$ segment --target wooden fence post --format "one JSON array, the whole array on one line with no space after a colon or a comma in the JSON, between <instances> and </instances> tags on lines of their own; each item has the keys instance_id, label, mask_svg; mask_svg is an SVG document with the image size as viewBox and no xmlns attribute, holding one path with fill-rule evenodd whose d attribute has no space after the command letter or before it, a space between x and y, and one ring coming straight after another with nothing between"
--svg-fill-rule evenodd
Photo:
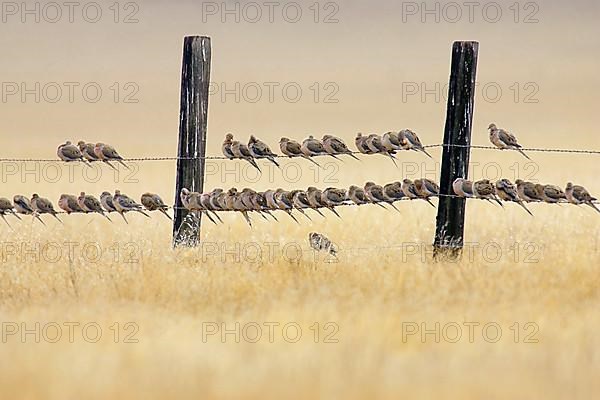
<instances>
[{"instance_id":1,"label":"wooden fence post","mask_svg":"<svg viewBox=\"0 0 600 400\"><path fill-rule=\"evenodd\" d=\"M211 54L211 42L209 37L199 36L188 36L184 38L181 83L179 136L175 201L173 232L173 245L196 246L200 233L200 218L197 223L197 229L192 232L192 238L189 231L184 235L180 228L184 219L188 213L183 207L179 194L184 187L192 191L202 192L204 180L207 125Z\"/></svg>"},{"instance_id":2,"label":"wooden fence post","mask_svg":"<svg viewBox=\"0 0 600 400\"><path fill-rule=\"evenodd\" d=\"M457 178L468 178L468 174L474 101L477 62L479 43L471 41L453 43L446 120L440 182L440 194L445 195L453 195L452 183ZM434 246L434 256L439 255L441 251L455 256L459 254L463 246L464 240L465 199L441 196L439 199Z\"/></svg>"}]
</instances>

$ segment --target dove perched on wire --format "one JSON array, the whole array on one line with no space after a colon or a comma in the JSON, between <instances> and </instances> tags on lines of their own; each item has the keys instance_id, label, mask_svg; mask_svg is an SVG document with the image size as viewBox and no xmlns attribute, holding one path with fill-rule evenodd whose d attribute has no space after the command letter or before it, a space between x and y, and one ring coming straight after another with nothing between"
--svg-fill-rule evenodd
<instances>
[{"instance_id":1,"label":"dove perched on wire","mask_svg":"<svg viewBox=\"0 0 600 400\"><path fill-rule=\"evenodd\" d=\"M493 200L498 203L502 208L503 206L502 202L499 199L496 193L495 185L488 180L484 179L473 183L473 194L475 198L483 199L490 202Z\"/></svg>"},{"instance_id":2,"label":"dove perched on wire","mask_svg":"<svg viewBox=\"0 0 600 400\"><path fill-rule=\"evenodd\" d=\"M111 223L112 221L108 215L106 215L100 201L92 195L86 195L85 192L81 192L77 200L78 204L85 212L90 213L97 213L108 219Z\"/></svg>"},{"instance_id":3,"label":"dove perched on wire","mask_svg":"<svg viewBox=\"0 0 600 400\"><path fill-rule=\"evenodd\" d=\"M400 140L397 133L391 131L386 133L382 136L382 143L389 152L403 150L402 142Z\"/></svg>"},{"instance_id":4,"label":"dove perched on wire","mask_svg":"<svg viewBox=\"0 0 600 400\"><path fill-rule=\"evenodd\" d=\"M332 242L325 236L321 234L312 231L309 235L309 244L311 248L317 251L322 251L327 253L332 256L336 257L338 250L337 246Z\"/></svg>"},{"instance_id":5,"label":"dove perched on wire","mask_svg":"<svg viewBox=\"0 0 600 400\"><path fill-rule=\"evenodd\" d=\"M236 158L242 159L246 161L250 164L260 172L261 171L258 165L254 159L250 151L246 145L238 141L231 141L231 148L230 146L231 151Z\"/></svg>"},{"instance_id":6,"label":"dove perched on wire","mask_svg":"<svg viewBox=\"0 0 600 400\"><path fill-rule=\"evenodd\" d=\"M88 162L92 162L99 161L99 157L94 153L95 144L91 143L87 143L83 141L79 141L78 143L78 147L83 156Z\"/></svg>"},{"instance_id":7,"label":"dove perched on wire","mask_svg":"<svg viewBox=\"0 0 600 400\"><path fill-rule=\"evenodd\" d=\"M522 179L518 179L514 182L517 186L517 191L521 199L527 202L540 202L544 200L538 193L536 189L536 185L534 183L521 180Z\"/></svg>"},{"instance_id":8,"label":"dove perched on wire","mask_svg":"<svg viewBox=\"0 0 600 400\"><path fill-rule=\"evenodd\" d=\"M62 161L69 162L81 162L89 166L84 160L84 156L83 155L77 146L73 145L70 141L66 141L65 143L58 146L57 151L57 155Z\"/></svg>"},{"instance_id":9,"label":"dove perched on wire","mask_svg":"<svg viewBox=\"0 0 600 400\"><path fill-rule=\"evenodd\" d=\"M452 185L453 191L456 195L460 197L469 198L473 197L473 186L472 182L466 179L462 178L456 178Z\"/></svg>"},{"instance_id":10,"label":"dove perched on wire","mask_svg":"<svg viewBox=\"0 0 600 400\"><path fill-rule=\"evenodd\" d=\"M431 180L424 178L420 179L416 179L414 182L414 185L416 192L420 198L428 202L431 206L435 208L435 205L431 202L430 197L438 196L440 190L439 185Z\"/></svg>"},{"instance_id":11,"label":"dove perched on wire","mask_svg":"<svg viewBox=\"0 0 600 400\"><path fill-rule=\"evenodd\" d=\"M541 185L536 185L536 190L538 194L544 202L553 204L568 200L565 194L562 189L557 186L553 185Z\"/></svg>"},{"instance_id":12,"label":"dove perched on wire","mask_svg":"<svg viewBox=\"0 0 600 400\"><path fill-rule=\"evenodd\" d=\"M121 157L113 146L107 144L101 143L96 143L94 150L95 155L101 160L109 165L114 168L110 162L111 161L117 162L122 165L127 169L130 169L124 161L123 157Z\"/></svg>"},{"instance_id":13,"label":"dove perched on wire","mask_svg":"<svg viewBox=\"0 0 600 400\"><path fill-rule=\"evenodd\" d=\"M420 140L418 136L415 132L408 129L403 129L405 130L400 131L398 135L399 139L403 145L404 149L418 151L423 153L429 157L429 158L433 158L425 149Z\"/></svg>"},{"instance_id":14,"label":"dove perched on wire","mask_svg":"<svg viewBox=\"0 0 600 400\"><path fill-rule=\"evenodd\" d=\"M299 222L295 216L291 213L293 206L283 189L279 188L274 191L269 191L265 192L265 198L270 208L274 205L274 210L281 210L291 217L295 222L299 224Z\"/></svg>"},{"instance_id":15,"label":"dove perched on wire","mask_svg":"<svg viewBox=\"0 0 600 400\"><path fill-rule=\"evenodd\" d=\"M379 206L385 208L381 203L386 203L391 205L395 210L399 211L394 205L387 202L384 196L383 191L383 187L374 183L370 181L365 183L364 190L365 196L369 199L371 203Z\"/></svg>"},{"instance_id":16,"label":"dove perched on wire","mask_svg":"<svg viewBox=\"0 0 600 400\"><path fill-rule=\"evenodd\" d=\"M60 208L68 214L75 213L81 213L86 212L78 205L78 199L76 196L67 194L62 194L59 199L58 204L59 208Z\"/></svg>"},{"instance_id":17,"label":"dove perched on wire","mask_svg":"<svg viewBox=\"0 0 600 400\"><path fill-rule=\"evenodd\" d=\"M501 179L496 182L496 191L499 198L504 201L514 202L518 204L528 213L533 216L531 212L525 205L519 196L517 188L510 180L506 179Z\"/></svg>"},{"instance_id":18,"label":"dove perched on wire","mask_svg":"<svg viewBox=\"0 0 600 400\"><path fill-rule=\"evenodd\" d=\"M320 164L319 164L314 160L310 157L305 155L302 150L302 146L299 142L289 139L285 137L282 137L279 142L280 148L283 154L289 157L302 157L308 160L316 165L321 168Z\"/></svg>"},{"instance_id":19,"label":"dove perched on wire","mask_svg":"<svg viewBox=\"0 0 600 400\"><path fill-rule=\"evenodd\" d=\"M575 185L571 182L568 182L566 186L565 194L568 201L573 204L584 204L589 206L600 213L600 210L593 202L597 200L596 198L592 197L588 191L584 187L579 185Z\"/></svg>"},{"instance_id":20,"label":"dove perched on wire","mask_svg":"<svg viewBox=\"0 0 600 400\"><path fill-rule=\"evenodd\" d=\"M264 158L268 159L271 162L278 167L281 166L276 162L275 158L277 155L273 153L270 149L266 144L255 137L255 136L251 135L248 144L248 148L252 156L257 159Z\"/></svg>"},{"instance_id":21,"label":"dove perched on wire","mask_svg":"<svg viewBox=\"0 0 600 400\"><path fill-rule=\"evenodd\" d=\"M50 214L60 222L63 223L58 217L53 205L50 200L41 197L37 194L33 194L30 201L31 207L35 213L40 214Z\"/></svg>"},{"instance_id":22,"label":"dove perched on wire","mask_svg":"<svg viewBox=\"0 0 600 400\"><path fill-rule=\"evenodd\" d=\"M366 142L367 138L367 136L363 136L363 134L359 132L356 136L355 139L355 145L360 153L365 154L373 154L373 152L369 147Z\"/></svg>"},{"instance_id":23,"label":"dove perched on wire","mask_svg":"<svg viewBox=\"0 0 600 400\"><path fill-rule=\"evenodd\" d=\"M346 190L337 188L326 188L322 193L321 197L322 201L328 209L335 213L340 219L341 217L337 212L334 207L338 206L343 205L345 200L347 199Z\"/></svg>"},{"instance_id":24,"label":"dove perched on wire","mask_svg":"<svg viewBox=\"0 0 600 400\"><path fill-rule=\"evenodd\" d=\"M353 154L353 153L341 139L332 135L325 134L322 139L323 146L327 152L331 155L347 155L355 159L360 161L360 159Z\"/></svg>"},{"instance_id":25,"label":"dove perched on wire","mask_svg":"<svg viewBox=\"0 0 600 400\"><path fill-rule=\"evenodd\" d=\"M0 215L8 226L12 229L11 225L9 223L6 219L5 216L7 213L13 215L18 219L21 220L21 218L16 213L13 208L14 208L12 202L8 199L4 198L0 198Z\"/></svg>"},{"instance_id":26,"label":"dove perched on wire","mask_svg":"<svg viewBox=\"0 0 600 400\"><path fill-rule=\"evenodd\" d=\"M493 123L488 126L489 136L491 143L501 150L508 149L515 150L522 154L526 158L530 160L530 158L523 152L522 147L517 141L516 137L511 133L499 128Z\"/></svg>"},{"instance_id":27,"label":"dove perched on wire","mask_svg":"<svg viewBox=\"0 0 600 400\"><path fill-rule=\"evenodd\" d=\"M293 204L298 210L303 209L308 209L306 208L312 209L323 217L325 218L325 216L318 208L314 207L309 199L308 191L297 190L292 192L293 194Z\"/></svg>"},{"instance_id":28,"label":"dove perched on wire","mask_svg":"<svg viewBox=\"0 0 600 400\"><path fill-rule=\"evenodd\" d=\"M311 135L302 142L301 149L302 153L307 157L311 157L323 155L328 155L328 154L337 159L337 157L333 154L328 153L325 149L322 142L320 140L316 139Z\"/></svg>"},{"instance_id":29,"label":"dove perched on wire","mask_svg":"<svg viewBox=\"0 0 600 400\"><path fill-rule=\"evenodd\" d=\"M31 215L44 225L46 225L40 217L35 211L32 207L30 200L26 197L22 195L15 195L13 198L14 207L17 213L27 215Z\"/></svg>"},{"instance_id":30,"label":"dove perched on wire","mask_svg":"<svg viewBox=\"0 0 600 400\"><path fill-rule=\"evenodd\" d=\"M143 211L142 206L126 195L121 193L120 190L115 190L115 193L113 197L113 203L118 213L122 215L127 212L137 212L149 218L151 217Z\"/></svg>"},{"instance_id":31,"label":"dove perched on wire","mask_svg":"<svg viewBox=\"0 0 600 400\"><path fill-rule=\"evenodd\" d=\"M404 179L403 179L401 188L405 196L406 197L412 200L413 199L417 199L419 198L419 194L417 193L416 188L412 180L406 178Z\"/></svg>"},{"instance_id":32,"label":"dove perched on wire","mask_svg":"<svg viewBox=\"0 0 600 400\"><path fill-rule=\"evenodd\" d=\"M158 211L165 215L168 219L172 220L171 216L167 213L168 207L159 195L154 193L147 192L142 194L140 200L142 205L149 211Z\"/></svg>"},{"instance_id":33,"label":"dove perched on wire","mask_svg":"<svg viewBox=\"0 0 600 400\"><path fill-rule=\"evenodd\" d=\"M396 161L393 155L393 151L388 150L383 144L380 136L376 134L371 134L364 140L364 144L368 147L372 154L381 154L386 156L390 158L394 164L394 165L398 166L397 165Z\"/></svg>"},{"instance_id":34,"label":"dove perched on wire","mask_svg":"<svg viewBox=\"0 0 600 400\"><path fill-rule=\"evenodd\" d=\"M364 189L359 187L355 185L353 185L349 187L348 192L348 198L356 204L358 205L362 205L371 203L370 199L366 196Z\"/></svg>"}]
</instances>

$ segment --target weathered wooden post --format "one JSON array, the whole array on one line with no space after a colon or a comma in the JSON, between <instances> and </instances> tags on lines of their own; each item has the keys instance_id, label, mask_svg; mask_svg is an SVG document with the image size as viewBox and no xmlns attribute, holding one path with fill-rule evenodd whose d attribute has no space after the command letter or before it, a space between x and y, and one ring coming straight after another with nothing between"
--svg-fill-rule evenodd
<instances>
[{"instance_id":1,"label":"weathered wooden post","mask_svg":"<svg viewBox=\"0 0 600 400\"><path fill-rule=\"evenodd\" d=\"M476 72L479 42L465 41L453 43L445 130L440 183L440 194L437 218L436 235L434 243L434 255L438 256L441 252L455 256L459 255L463 246L464 240L465 199L442 196L454 194L451 183L457 178L468 178L468 172L476 77Z\"/></svg>"},{"instance_id":2,"label":"weathered wooden post","mask_svg":"<svg viewBox=\"0 0 600 400\"><path fill-rule=\"evenodd\" d=\"M173 232L173 246L181 245L192 246L196 245L200 234L200 220L198 220L197 229L192 232L193 237L189 237L190 233L179 229L188 213L183 207L179 194L184 187L192 191L202 192L204 180L208 106L211 54L211 42L209 37L199 36L187 36L184 40L182 66L180 104L180 117L177 170Z\"/></svg>"}]
</instances>

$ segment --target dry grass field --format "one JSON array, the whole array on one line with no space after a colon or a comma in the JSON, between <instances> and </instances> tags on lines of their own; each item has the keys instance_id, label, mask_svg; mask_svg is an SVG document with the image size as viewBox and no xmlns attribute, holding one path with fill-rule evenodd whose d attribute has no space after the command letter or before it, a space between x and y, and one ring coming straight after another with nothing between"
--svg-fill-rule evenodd
<instances>
[{"instance_id":1,"label":"dry grass field","mask_svg":"<svg viewBox=\"0 0 600 400\"><path fill-rule=\"evenodd\" d=\"M600 370L598 351L600 252L598 246L600 216L588 207L531 205L535 219L510 204L503 210L489 203L470 201L467 207L467 246L461 261L432 262L430 246L434 233L435 210L423 202L399 202L400 214L370 206L340 208L342 221L330 214L297 224L282 214L277 223L256 219L251 230L239 215L225 215L225 225L215 226L205 220L199 249L170 249L171 224L162 216L129 215L129 226L114 215L114 223L88 215L61 216L65 226L46 217L47 228L26 218L22 223L10 218L14 231L0 225L2 265L0 269L0 311L3 337L0 346L0 384L5 398L75 398L399 398L593 398L600 388L596 378ZM308 251L307 236L312 231L324 233L341 247L337 261ZM35 189L53 199L61 188L47 183ZM385 170L388 160L373 160L367 174ZM167 170L163 180L148 180L169 193ZM122 184L124 191L137 196L139 184ZM354 182L352 175L339 173L340 186ZM8 194L23 191L22 186L7 186ZM583 178L593 192L599 193L591 178ZM390 180L396 172L387 170Z\"/></svg>"}]
</instances>

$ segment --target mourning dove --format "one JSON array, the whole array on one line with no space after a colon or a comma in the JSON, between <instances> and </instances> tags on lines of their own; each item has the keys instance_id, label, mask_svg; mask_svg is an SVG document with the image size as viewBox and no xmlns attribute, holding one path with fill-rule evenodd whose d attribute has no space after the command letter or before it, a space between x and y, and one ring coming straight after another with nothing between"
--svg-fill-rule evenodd
<instances>
[{"instance_id":1,"label":"mourning dove","mask_svg":"<svg viewBox=\"0 0 600 400\"><path fill-rule=\"evenodd\" d=\"M536 190L538 194L545 202L554 204L562 201L566 201L567 199L565 192L557 186L553 185L540 185L536 185Z\"/></svg>"},{"instance_id":2,"label":"mourning dove","mask_svg":"<svg viewBox=\"0 0 600 400\"><path fill-rule=\"evenodd\" d=\"M118 212L114 204L113 196L110 192L105 191L101 193L100 198L100 202L104 209L107 213L116 212L118 213ZM118 214L120 214L126 223L128 223L124 214L120 213Z\"/></svg>"},{"instance_id":3,"label":"mourning dove","mask_svg":"<svg viewBox=\"0 0 600 400\"><path fill-rule=\"evenodd\" d=\"M379 206L385 208L381 203L388 203L385 198L383 191L383 187L372 182L367 182L364 187L364 191L366 196L370 201L371 203ZM398 211L392 204L392 208L393 207Z\"/></svg>"},{"instance_id":4,"label":"mourning dove","mask_svg":"<svg viewBox=\"0 0 600 400\"><path fill-rule=\"evenodd\" d=\"M7 213L13 215L20 220L22 219L14 211L12 202L8 199L4 198L0 198L0 215L8 226L12 229L12 228L8 221L6 220L5 216Z\"/></svg>"},{"instance_id":5,"label":"mourning dove","mask_svg":"<svg viewBox=\"0 0 600 400\"><path fill-rule=\"evenodd\" d=\"M399 134L399 141L401 138L404 149L418 151L422 152L430 158L433 158L425 149L420 140L418 136L415 132L408 129L403 129Z\"/></svg>"},{"instance_id":6,"label":"mourning dove","mask_svg":"<svg viewBox=\"0 0 600 400\"><path fill-rule=\"evenodd\" d=\"M312 221L312 218L308 214L304 212L304 209L311 208L308 200L306 192L301 190L292 190L289 195L292 201L293 207L310 220Z\"/></svg>"},{"instance_id":7,"label":"mourning dove","mask_svg":"<svg viewBox=\"0 0 600 400\"><path fill-rule=\"evenodd\" d=\"M283 189L280 188L273 192L272 199L277 209L281 210L285 212L295 221L299 224L299 222L291 212L292 206L293 206L288 197ZM267 203L271 203L271 200L267 199ZM270 193L265 197L271 197Z\"/></svg>"},{"instance_id":8,"label":"mourning dove","mask_svg":"<svg viewBox=\"0 0 600 400\"><path fill-rule=\"evenodd\" d=\"M60 208L68 214L75 213L81 213L86 212L79 206L77 197L73 195L66 194L62 194L59 199L58 204L59 208Z\"/></svg>"},{"instance_id":9,"label":"mourning dove","mask_svg":"<svg viewBox=\"0 0 600 400\"><path fill-rule=\"evenodd\" d=\"M324 149L331 155L348 155L357 160L361 160L357 157L356 157L343 141L339 138L331 135L324 135L322 141Z\"/></svg>"},{"instance_id":10,"label":"mourning dove","mask_svg":"<svg viewBox=\"0 0 600 400\"><path fill-rule=\"evenodd\" d=\"M248 214L248 209L243 203L239 193L236 188L230 188L227 193L226 201L227 207L230 210L240 212L250 227L252 227L252 223L250 218Z\"/></svg>"},{"instance_id":11,"label":"mourning dove","mask_svg":"<svg viewBox=\"0 0 600 400\"><path fill-rule=\"evenodd\" d=\"M168 219L172 220L171 216L167 212L168 207L161 198L158 194L146 192L147 193L142 194L140 199L143 206L149 211L158 211L165 215Z\"/></svg>"},{"instance_id":12,"label":"mourning dove","mask_svg":"<svg viewBox=\"0 0 600 400\"><path fill-rule=\"evenodd\" d=\"M416 188L412 180L406 178L404 179L403 179L401 188L405 196L410 199L415 199L419 198L419 194L417 193Z\"/></svg>"},{"instance_id":13,"label":"mourning dove","mask_svg":"<svg viewBox=\"0 0 600 400\"><path fill-rule=\"evenodd\" d=\"M201 203L201 194L197 192L192 192L186 188L182 188L180 195L180 199L184 208L194 214L198 215L205 211ZM217 223L208 212L205 212L210 221L216 225Z\"/></svg>"},{"instance_id":14,"label":"mourning dove","mask_svg":"<svg viewBox=\"0 0 600 400\"><path fill-rule=\"evenodd\" d=\"M315 199L316 201L315 193L313 193L313 200L309 199L309 191L298 190L293 193L293 199L294 205L298 208L308 208L312 209L323 217L325 218L325 216L319 209L316 205Z\"/></svg>"},{"instance_id":15,"label":"mourning dove","mask_svg":"<svg viewBox=\"0 0 600 400\"><path fill-rule=\"evenodd\" d=\"M78 143L78 147L84 158L89 162L99 161L99 160L98 156L94 153L95 144L91 143L87 143L83 141L79 141Z\"/></svg>"},{"instance_id":16,"label":"mourning dove","mask_svg":"<svg viewBox=\"0 0 600 400\"><path fill-rule=\"evenodd\" d=\"M69 141L67 141L59 146L58 145L57 151L57 155L62 161L69 162L83 162L85 165L84 157L78 147L74 145Z\"/></svg>"},{"instance_id":17,"label":"mourning dove","mask_svg":"<svg viewBox=\"0 0 600 400\"><path fill-rule=\"evenodd\" d=\"M585 204L597 211L600 212L600 210L593 202L598 199L591 196L589 192L582 186L578 185L574 185L570 182L568 182L566 188L565 193L568 201L574 204Z\"/></svg>"},{"instance_id":18,"label":"mourning dove","mask_svg":"<svg viewBox=\"0 0 600 400\"><path fill-rule=\"evenodd\" d=\"M268 159L271 162L278 167L281 167L275 160L276 154L274 154L266 144L255 137L255 136L251 135L248 144L248 148L252 156L257 159L264 158Z\"/></svg>"},{"instance_id":19,"label":"mourning dove","mask_svg":"<svg viewBox=\"0 0 600 400\"><path fill-rule=\"evenodd\" d=\"M264 192L254 192L251 197L251 201L254 207L254 209L262 213L264 213L272 217L275 221L279 221L269 208Z\"/></svg>"},{"instance_id":20,"label":"mourning dove","mask_svg":"<svg viewBox=\"0 0 600 400\"><path fill-rule=\"evenodd\" d=\"M473 194L475 198L484 199L491 202L493 200L498 203L502 208L503 206L496 193L495 185L486 179L482 179L473 183Z\"/></svg>"},{"instance_id":21,"label":"mourning dove","mask_svg":"<svg viewBox=\"0 0 600 400\"><path fill-rule=\"evenodd\" d=\"M383 186L383 194L384 198L388 204L392 205L392 207L397 208L393 204L393 202L400 200L404 197L404 193L402 190L402 184L399 182L393 182L387 184Z\"/></svg>"},{"instance_id":22,"label":"mourning dove","mask_svg":"<svg viewBox=\"0 0 600 400\"><path fill-rule=\"evenodd\" d=\"M538 194L536 190L535 184L531 182L527 182L520 179L518 179L514 182L517 186L517 190L519 197L523 200L527 202L538 202L544 200Z\"/></svg>"},{"instance_id":23,"label":"mourning dove","mask_svg":"<svg viewBox=\"0 0 600 400\"><path fill-rule=\"evenodd\" d=\"M43 221L35 211L34 211L28 198L22 195L15 195L13 198L14 207L17 213L28 215L32 215L40 222L44 225L46 224Z\"/></svg>"},{"instance_id":24,"label":"mourning dove","mask_svg":"<svg viewBox=\"0 0 600 400\"><path fill-rule=\"evenodd\" d=\"M431 206L435 208L435 205L431 202L430 197L439 195L439 191L440 189L437 183L425 178L420 179L416 179L413 183L414 183L415 190L419 197L420 198L428 202Z\"/></svg>"},{"instance_id":25,"label":"mourning dove","mask_svg":"<svg viewBox=\"0 0 600 400\"><path fill-rule=\"evenodd\" d=\"M382 140L380 136L376 134L370 134L363 143L370 149L371 153L384 155L390 158L397 167L395 159L392 154L392 151L390 151L383 145Z\"/></svg>"},{"instance_id":26,"label":"mourning dove","mask_svg":"<svg viewBox=\"0 0 600 400\"><path fill-rule=\"evenodd\" d=\"M50 214L60 222L63 223L58 217L53 205L49 200L45 198L39 197L39 195L34 193L30 201L31 207L36 214Z\"/></svg>"},{"instance_id":27,"label":"mourning dove","mask_svg":"<svg viewBox=\"0 0 600 400\"><path fill-rule=\"evenodd\" d=\"M453 183L452 187L455 194L460 197L464 197L469 198L473 197L473 189L472 182L466 179L462 178L456 178Z\"/></svg>"},{"instance_id":28,"label":"mourning dove","mask_svg":"<svg viewBox=\"0 0 600 400\"><path fill-rule=\"evenodd\" d=\"M306 159L318 166L320 168L321 168L320 164L319 164L314 160L310 157L303 154L302 150L302 146L299 142L289 139L285 137L282 137L279 142L280 148L283 154L289 157L301 157Z\"/></svg>"},{"instance_id":29,"label":"mourning dove","mask_svg":"<svg viewBox=\"0 0 600 400\"><path fill-rule=\"evenodd\" d=\"M239 198L243 206L246 211L252 211L256 212L263 218L267 221L267 217L263 214L262 209L259 205L256 200L256 196L257 192L249 188L244 188L238 195Z\"/></svg>"},{"instance_id":30,"label":"mourning dove","mask_svg":"<svg viewBox=\"0 0 600 400\"><path fill-rule=\"evenodd\" d=\"M518 144L516 137L512 134L502 129L496 128L498 127L493 123L488 126L490 142L498 148L503 150L506 149L510 149L515 150L522 154L525 158L530 159L522 150L522 146Z\"/></svg>"},{"instance_id":31,"label":"mourning dove","mask_svg":"<svg viewBox=\"0 0 600 400\"><path fill-rule=\"evenodd\" d=\"M151 217L142 210L142 206L126 195L125 194L121 194L120 190L115 190L115 193L113 197L113 203L115 208L119 214L123 215L124 213L133 211L138 212L149 218Z\"/></svg>"},{"instance_id":32,"label":"mourning dove","mask_svg":"<svg viewBox=\"0 0 600 400\"><path fill-rule=\"evenodd\" d=\"M356 204L359 205L367 204L371 202L369 198L366 195L364 189L359 187L355 185L353 185L349 187L348 194L348 198Z\"/></svg>"},{"instance_id":33,"label":"mourning dove","mask_svg":"<svg viewBox=\"0 0 600 400\"><path fill-rule=\"evenodd\" d=\"M226 136L224 141L222 145L222 152L225 157L231 160L235 158L237 158L236 157L232 151L231 147L233 140L233 134L229 133Z\"/></svg>"},{"instance_id":34,"label":"mourning dove","mask_svg":"<svg viewBox=\"0 0 600 400\"><path fill-rule=\"evenodd\" d=\"M316 139L311 135L306 139L304 140L301 146L301 150L303 154L307 157L311 157L323 155L328 155L328 154L337 159L336 155L327 152L324 147L323 143L317 139Z\"/></svg>"},{"instance_id":35,"label":"mourning dove","mask_svg":"<svg viewBox=\"0 0 600 400\"><path fill-rule=\"evenodd\" d=\"M364 137L362 133L357 133L357 135L355 138L355 144L359 152L365 154L373 154L373 152L366 143L367 138L365 135Z\"/></svg>"},{"instance_id":36,"label":"mourning dove","mask_svg":"<svg viewBox=\"0 0 600 400\"><path fill-rule=\"evenodd\" d=\"M391 131L386 133L382 136L382 143L389 152L403 150L402 142L399 139L397 133Z\"/></svg>"},{"instance_id":37,"label":"mourning dove","mask_svg":"<svg viewBox=\"0 0 600 400\"><path fill-rule=\"evenodd\" d=\"M211 192L203 194L200 199L201 203L207 211L207 215L210 211L221 223L224 223L216 211L222 211L224 207L223 206L220 199L224 197L223 189L217 188L211 191Z\"/></svg>"},{"instance_id":38,"label":"mourning dove","mask_svg":"<svg viewBox=\"0 0 600 400\"><path fill-rule=\"evenodd\" d=\"M261 171L255 160L254 160L250 151L246 145L238 141L232 141L230 149L234 156L237 158L245 160L260 172Z\"/></svg>"},{"instance_id":39,"label":"mourning dove","mask_svg":"<svg viewBox=\"0 0 600 400\"><path fill-rule=\"evenodd\" d=\"M115 148L110 145L102 143L96 143L94 149L94 153L98 158L114 168L110 163L110 161L115 161L119 163L125 167L125 168L130 169L125 163L123 158L119 155Z\"/></svg>"},{"instance_id":40,"label":"mourning dove","mask_svg":"<svg viewBox=\"0 0 600 400\"><path fill-rule=\"evenodd\" d=\"M519 196L517 188L510 180L506 179L501 179L496 182L496 192L500 199L504 201L514 202L520 205L528 213L533 216L531 212L525 205Z\"/></svg>"},{"instance_id":41,"label":"mourning dove","mask_svg":"<svg viewBox=\"0 0 600 400\"><path fill-rule=\"evenodd\" d=\"M322 193L321 198L326 207L334 211L334 207L337 206L343 205L345 200L347 200L346 191L345 189L333 188L326 188ZM338 215L336 211L336 214L339 218L339 213Z\"/></svg>"},{"instance_id":42,"label":"mourning dove","mask_svg":"<svg viewBox=\"0 0 600 400\"><path fill-rule=\"evenodd\" d=\"M77 199L77 203L81 209L88 213L98 213L106 218L112 222L108 215L106 215L100 201L92 195L86 195L85 192L81 192L79 197Z\"/></svg>"}]
</instances>

